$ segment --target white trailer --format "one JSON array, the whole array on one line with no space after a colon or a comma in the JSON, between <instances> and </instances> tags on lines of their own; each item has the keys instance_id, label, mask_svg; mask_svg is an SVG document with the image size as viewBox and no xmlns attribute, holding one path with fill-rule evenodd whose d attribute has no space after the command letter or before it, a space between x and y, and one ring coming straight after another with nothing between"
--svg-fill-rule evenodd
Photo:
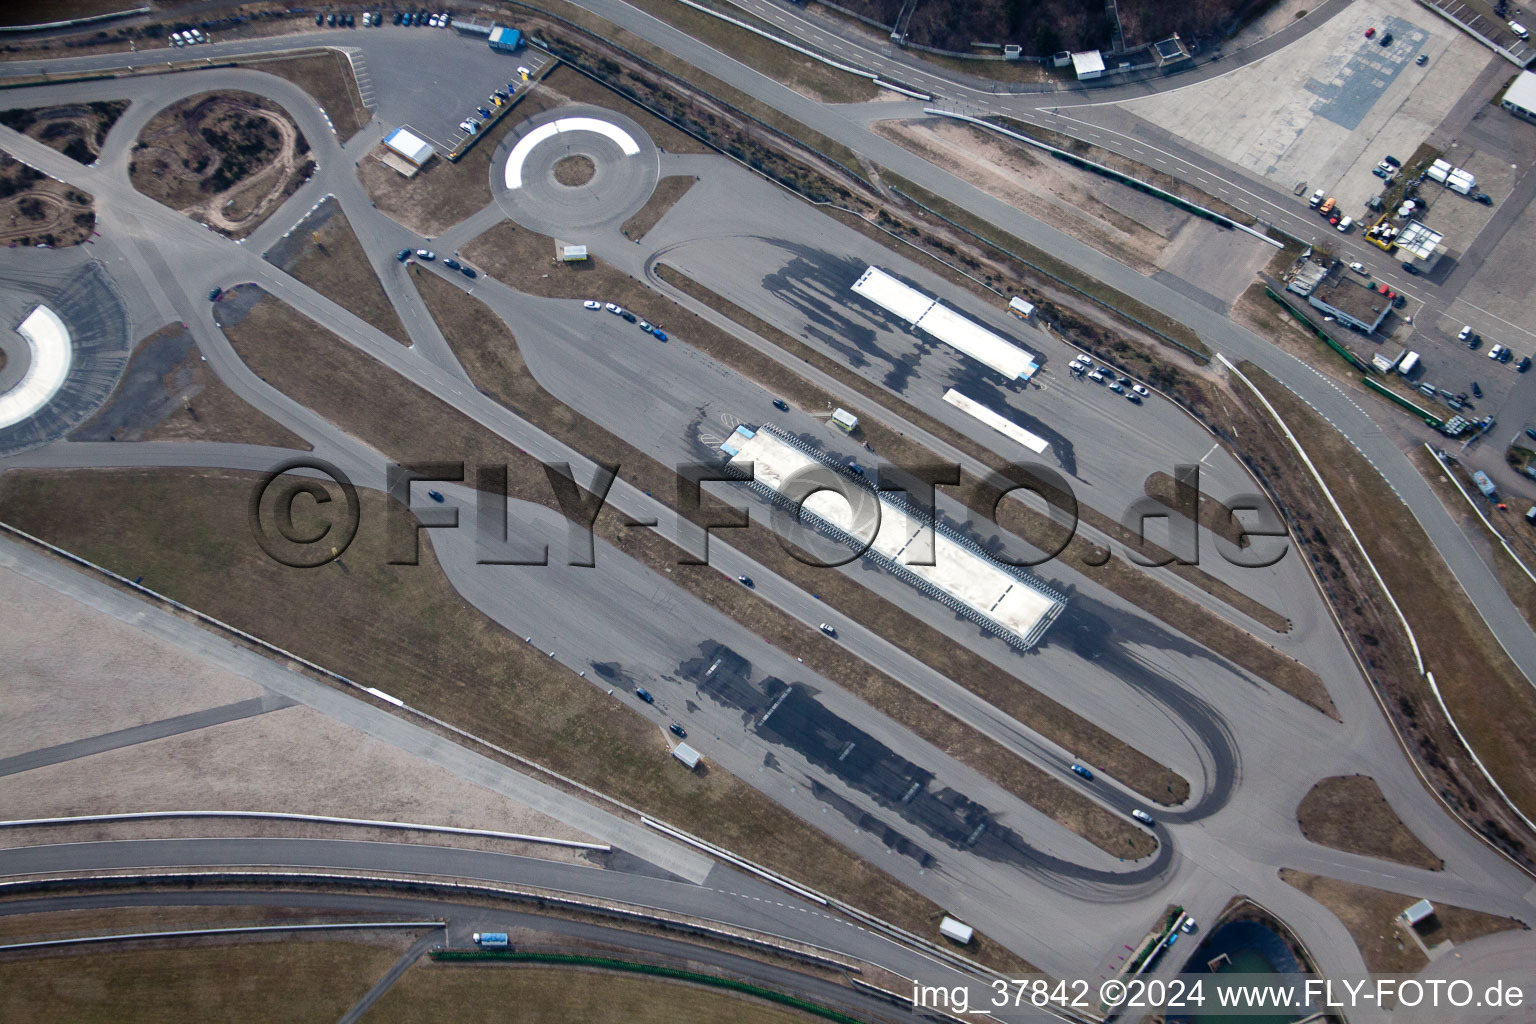
<instances>
[{"instance_id":1,"label":"white trailer","mask_svg":"<svg viewBox=\"0 0 1536 1024\"><path fill-rule=\"evenodd\" d=\"M1399 373L1405 377L1410 375L1418 366L1420 359L1418 352L1410 351L1403 356L1398 362L1396 368Z\"/></svg>"},{"instance_id":2,"label":"white trailer","mask_svg":"<svg viewBox=\"0 0 1536 1024\"><path fill-rule=\"evenodd\" d=\"M946 915L942 920L940 926L940 931L943 936L961 945L968 945L973 939L973 928L958 920Z\"/></svg>"},{"instance_id":3,"label":"white trailer","mask_svg":"<svg viewBox=\"0 0 1536 1024\"><path fill-rule=\"evenodd\" d=\"M696 768L701 759L701 755L693 748L685 743L680 743L672 749L672 755L691 770Z\"/></svg>"}]
</instances>

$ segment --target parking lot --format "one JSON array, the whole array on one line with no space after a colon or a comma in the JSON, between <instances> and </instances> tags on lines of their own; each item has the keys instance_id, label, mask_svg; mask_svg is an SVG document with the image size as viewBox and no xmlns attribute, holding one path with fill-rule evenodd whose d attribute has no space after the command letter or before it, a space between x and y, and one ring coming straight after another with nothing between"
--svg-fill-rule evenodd
<instances>
[{"instance_id":1,"label":"parking lot","mask_svg":"<svg viewBox=\"0 0 1536 1024\"><path fill-rule=\"evenodd\" d=\"M1324 31L1313 32L1262 60L1207 82L1125 104L1128 110L1289 190L1302 182L1337 196L1348 214L1357 215L1379 182L1369 171L1386 152L1405 160L1444 118L1492 57L1488 50L1449 23L1414 5L1362 0L1331 20ZM1380 45L1390 32L1390 45Z\"/></svg>"}]
</instances>

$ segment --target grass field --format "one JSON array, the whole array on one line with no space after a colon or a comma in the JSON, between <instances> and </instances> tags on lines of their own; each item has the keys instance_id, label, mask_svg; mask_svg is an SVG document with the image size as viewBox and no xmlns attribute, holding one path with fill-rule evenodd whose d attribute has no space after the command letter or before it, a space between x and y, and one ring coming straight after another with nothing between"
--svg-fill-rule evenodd
<instances>
[{"instance_id":1,"label":"grass field","mask_svg":"<svg viewBox=\"0 0 1536 1024\"><path fill-rule=\"evenodd\" d=\"M240 1021L244 1024L314 1024L336 1020L377 981L406 948L395 936L389 943L299 942L250 942L165 948L108 950L94 948L74 954L14 958L0 962L0 1020L66 1024L101 1021L117 1024L198 1024L209 1021Z\"/></svg>"},{"instance_id":2,"label":"grass field","mask_svg":"<svg viewBox=\"0 0 1536 1024\"><path fill-rule=\"evenodd\" d=\"M1153 574L1114 558L1100 568L1089 563L1094 544L1079 534L1059 557L1115 593L1277 687L1328 715L1336 714L1323 682L1310 669L1160 582ZM886 403L897 400L869 381L664 264L656 269L662 280L714 308L742 326L876 402ZM818 409L834 404L833 396L783 367L780 363L721 331L688 337L688 342L803 408ZM1286 619L1195 566L1171 566L1159 572L1174 572L1274 629L1289 628ZM920 464L933 461L934 455L902 434L866 414L860 425L881 456L898 463ZM902 405L902 414L919 426L992 469L1008 476L1009 468L998 455L914 407ZM1048 516L1017 500L1001 506L998 525L1024 538L1045 541L1060 533ZM1078 510L1083 521L1121 540L1130 540L1128 531L1108 517L1082 505ZM1188 785L1180 778L1170 792L1162 779L1140 790L1151 798L1165 801ZM1105 769L1125 779L1148 778L1145 765L1133 773L1114 769L1106 762ZM972 512L986 518L993 510L976 506ZM1155 547L1141 546L1150 554L1157 554Z\"/></svg>"},{"instance_id":3,"label":"grass field","mask_svg":"<svg viewBox=\"0 0 1536 1024\"><path fill-rule=\"evenodd\" d=\"M1333 848L1388 860L1429 870L1441 870L1444 864L1405 825L1388 804L1375 781L1366 775L1332 777L1322 780L1309 791L1297 808L1297 819L1304 836L1314 842Z\"/></svg>"},{"instance_id":4,"label":"grass field","mask_svg":"<svg viewBox=\"0 0 1536 1024\"><path fill-rule=\"evenodd\" d=\"M673 175L661 179L651 197L641 209L621 226L625 237L641 240L655 225L686 193L698 179L691 176Z\"/></svg>"},{"instance_id":5,"label":"grass field","mask_svg":"<svg viewBox=\"0 0 1536 1024\"><path fill-rule=\"evenodd\" d=\"M1282 880L1308 895L1334 914L1347 929L1361 952L1367 969L1374 973L1413 973L1427 965L1428 960L1412 939L1401 932L1394 918L1416 900L1412 897L1289 869L1281 869ZM1522 927L1518 922L1498 916L1436 903L1436 924L1421 929L1421 937L1430 948L1446 939L1459 944L1484 935Z\"/></svg>"},{"instance_id":6,"label":"grass field","mask_svg":"<svg viewBox=\"0 0 1536 1024\"><path fill-rule=\"evenodd\" d=\"M316 211L323 217L323 226L316 231L311 229L312 220L306 219L290 239L296 251L283 252L280 263L275 258L282 243L266 256L291 275L402 344L411 345L409 337L344 213L328 199L329 210Z\"/></svg>"},{"instance_id":7,"label":"grass field","mask_svg":"<svg viewBox=\"0 0 1536 1024\"><path fill-rule=\"evenodd\" d=\"M947 715L936 712L928 702L802 622L795 620L711 568L679 565L681 552L652 532L615 531L611 539L658 572L670 572L674 581L780 648L794 651L816 669L916 733L1111 853L1132 858L1149 854L1155 847L1146 833L1084 798L1082 794ZM659 496L677 492L673 472L575 412L544 391L527 370L511 333L490 310L446 281L421 280L422 295L477 388L594 459L626 467L623 475L634 485ZM762 528L735 532L730 543L890 638L962 684L979 690L1008 712L1042 710L1035 702L1019 699L985 662L923 623L840 574L811 570L786 553L774 535ZM1167 786L1184 780L1149 761L1134 766ZM1066 710L1037 698L1055 712L1048 724L1075 724ZM1087 738L1102 747L1107 737L1090 733Z\"/></svg>"},{"instance_id":8,"label":"grass field","mask_svg":"<svg viewBox=\"0 0 1536 1024\"><path fill-rule=\"evenodd\" d=\"M466 1020L514 1019L518 1024L563 1024L574 1021L622 1021L626 1024L717 1024L726 1020L738 1024L806 1024L820 1019L755 999L678 982L601 971L524 966L434 964L424 959L407 972L362 1018L363 1024L409 1021L413 1024L461 1024Z\"/></svg>"}]
</instances>

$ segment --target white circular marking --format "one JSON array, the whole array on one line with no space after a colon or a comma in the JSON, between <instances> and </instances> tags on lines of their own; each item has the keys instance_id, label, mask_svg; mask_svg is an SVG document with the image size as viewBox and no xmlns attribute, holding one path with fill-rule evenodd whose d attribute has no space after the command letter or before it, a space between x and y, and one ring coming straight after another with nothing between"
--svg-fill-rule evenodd
<instances>
[{"instance_id":1,"label":"white circular marking","mask_svg":"<svg viewBox=\"0 0 1536 1024\"><path fill-rule=\"evenodd\" d=\"M25 373L16 385L0 397L0 428L7 427L31 417L52 399L66 379L72 358L72 351L69 332L58 316L49 308L39 304L15 330L27 342L30 352L30 362Z\"/></svg>"},{"instance_id":2,"label":"white circular marking","mask_svg":"<svg viewBox=\"0 0 1536 1024\"><path fill-rule=\"evenodd\" d=\"M560 133L576 131L590 131L601 135L616 143L624 155L631 156L640 153L640 147L628 133L616 125L596 118L584 117L570 117L548 122L532 130L515 145L508 157L505 174L506 187L511 191L522 187L522 167L529 154L539 144Z\"/></svg>"}]
</instances>

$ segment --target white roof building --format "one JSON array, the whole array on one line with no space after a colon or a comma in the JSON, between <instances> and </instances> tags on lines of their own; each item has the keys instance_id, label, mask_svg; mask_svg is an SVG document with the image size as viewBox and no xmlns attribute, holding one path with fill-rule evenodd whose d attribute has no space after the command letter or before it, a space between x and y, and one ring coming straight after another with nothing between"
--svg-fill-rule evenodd
<instances>
[{"instance_id":1,"label":"white roof building","mask_svg":"<svg viewBox=\"0 0 1536 1024\"><path fill-rule=\"evenodd\" d=\"M384 138L385 146L411 163L419 167L431 159L435 152L434 146L402 126Z\"/></svg>"},{"instance_id":2,"label":"white roof building","mask_svg":"<svg viewBox=\"0 0 1536 1024\"><path fill-rule=\"evenodd\" d=\"M1078 79L1083 80L1097 78L1101 76L1105 70L1105 64L1099 50L1072 53L1071 58L1073 67Z\"/></svg>"},{"instance_id":3,"label":"white roof building","mask_svg":"<svg viewBox=\"0 0 1536 1024\"><path fill-rule=\"evenodd\" d=\"M1536 121L1536 73L1524 70L1515 80L1506 91L1500 105L1507 111L1528 120Z\"/></svg>"},{"instance_id":4,"label":"white roof building","mask_svg":"<svg viewBox=\"0 0 1536 1024\"><path fill-rule=\"evenodd\" d=\"M1029 379L1038 369L1037 357L1003 337L969 320L932 298L876 267L870 266L851 287L853 291L930 335L994 369L1008 379Z\"/></svg>"}]
</instances>

